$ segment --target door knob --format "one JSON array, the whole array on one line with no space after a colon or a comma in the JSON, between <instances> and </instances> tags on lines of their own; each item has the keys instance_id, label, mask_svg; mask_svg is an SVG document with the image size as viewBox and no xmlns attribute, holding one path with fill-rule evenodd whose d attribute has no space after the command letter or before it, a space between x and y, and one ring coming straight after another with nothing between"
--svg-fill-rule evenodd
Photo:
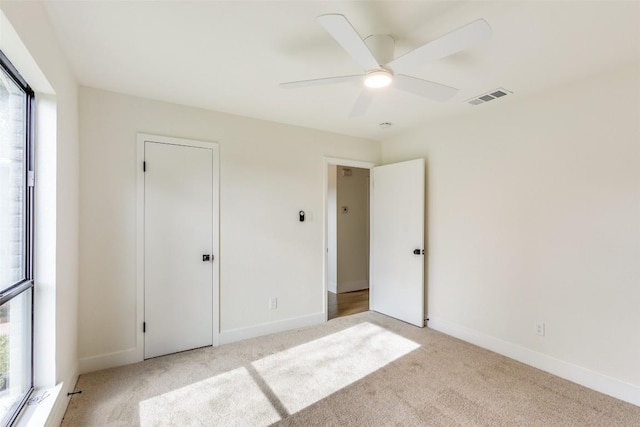
<instances>
[{"instance_id":1,"label":"door knob","mask_svg":"<svg viewBox=\"0 0 640 427\"><path fill-rule=\"evenodd\" d=\"M413 254L417 255L424 254L424 250L416 249L413 252Z\"/></svg>"},{"instance_id":2,"label":"door knob","mask_svg":"<svg viewBox=\"0 0 640 427\"><path fill-rule=\"evenodd\" d=\"M208 254L203 254L202 256L202 260L203 262L207 262L212 260L212 255Z\"/></svg>"}]
</instances>

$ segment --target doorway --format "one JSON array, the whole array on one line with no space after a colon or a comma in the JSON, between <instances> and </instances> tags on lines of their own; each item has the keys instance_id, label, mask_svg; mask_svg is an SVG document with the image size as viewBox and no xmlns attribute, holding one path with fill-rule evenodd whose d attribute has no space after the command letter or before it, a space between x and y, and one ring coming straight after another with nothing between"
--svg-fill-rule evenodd
<instances>
[{"instance_id":1,"label":"doorway","mask_svg":"<svg viewBox=\"0 0 640 427\"><path fill-rule=\"evenodd\" d=\"M325 161L326 189L325 217L326 221L326 300L327 320L369 310L369 281L370 179L369 175L372 164L334 159Z\"/></svg>"},{"instance_id":2,"label":"doorway","mask_svg":"<svg viewBox=\"0 0 640 427\"><path fill-rule=\"evenodd\" d=\"M142 135L138 146L143 152L143 223L143 292L144 304L143 315L144 359L216 344L218 329L218 282L217 278L218 250L217 208L218 202L218 155L217 144Z\"/></svg>"},{"instance_id":3,"label":"doorway","mask_svg":"<svg viewBox=\"0 0 640 427\"><path fill-rule=\"evenodd\" d=\"M337 217L346 210L338 204L337 194L332 193L333 170L337 172L339 167L369 169L369 179L369 216L371 224L369 230L369 293L369 309L420 327L424 326L425 291L424 268L426 261L424 244L425 216L425 159L410 160L376 167L369 163L337 159L325 159L325 264L324 291L326 315L328 321L331 291L335 289L336 299L340 295L338 282ZM331 214L336 211L336 219L334 224Z\"/></svg>"}]
</instances>

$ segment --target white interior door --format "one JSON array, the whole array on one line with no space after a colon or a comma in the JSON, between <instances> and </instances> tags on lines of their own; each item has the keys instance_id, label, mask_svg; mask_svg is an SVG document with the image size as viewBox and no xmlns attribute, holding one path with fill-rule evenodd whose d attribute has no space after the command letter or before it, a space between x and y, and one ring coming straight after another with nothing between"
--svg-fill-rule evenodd
<instances>
[{"instance_id":1,"label":"white interior door","mask_svg":"<svg viewBox=\"0 0 640 427\"><path fill-rule=\"evenodd\" d=\"M424 327L424 196L425 170L423 158L373 168L372 175L371 246L371 278L370 305L373 310L420 327Z\"/></svg>"},{"instance_id":2,"label":"white interior door","mask_svg":"<svg viewBox=\"0 0 640 427\"><path fill-rule=\"evenodd\" d=\"M144 357L149 358L213 344L213 312L214 308L213 287L213 247L213 200L214 154L212 148L179 145L146 141L144 148L145 163L144 190L144 317L145 324L144 345ZM208 255L212 258L208 260L203 255Z\"/></svg>"}]
</instances>

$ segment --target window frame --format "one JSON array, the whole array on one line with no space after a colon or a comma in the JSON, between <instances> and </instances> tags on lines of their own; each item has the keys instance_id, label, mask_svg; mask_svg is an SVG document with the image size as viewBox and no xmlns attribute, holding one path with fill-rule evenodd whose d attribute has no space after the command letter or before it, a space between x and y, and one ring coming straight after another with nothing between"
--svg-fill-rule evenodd
<instances>
[{"instance_id":1,"label":"window frame","mask_svg":"<svg viewBox=\"0 0 640 427\"><path fill-rule=\"evenodd\" d=\"M29 374L30 382L26 391L12 412L7 414L5 419L7 427L13 425L21 413L34 389L34 302L35 298L34 275L34 220L35 180L34 161L35 149L34 145L35 127L34 113L35 109L35 92L0 49L0 66L8 75L25 93L25 172L24 177L25 181L24 208L25 215L24 222L24 266L23 277L16 283L4 289L0 289L0 306L31 289L30 311L29 315L30 327L30 336L28 340L30 347L29 361L27 365L30 370Z\"/></svg>"}]
</instances>

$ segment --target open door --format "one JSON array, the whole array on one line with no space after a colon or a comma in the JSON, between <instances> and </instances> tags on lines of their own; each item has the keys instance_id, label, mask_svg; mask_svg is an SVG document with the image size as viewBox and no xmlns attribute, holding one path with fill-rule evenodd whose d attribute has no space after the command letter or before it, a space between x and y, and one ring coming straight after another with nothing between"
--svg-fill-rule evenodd
<instances>
[{"instance_id":1,"label":"open door","mask_svg":"<svg viewBox=\"0 0 640 427\"><path fill-rule=\"evenodd\" d=\"M424 158L372 168L371 244L370 309L420 327L424 327L424 221L425 173Z\"/></svg>"}]
</instances>

